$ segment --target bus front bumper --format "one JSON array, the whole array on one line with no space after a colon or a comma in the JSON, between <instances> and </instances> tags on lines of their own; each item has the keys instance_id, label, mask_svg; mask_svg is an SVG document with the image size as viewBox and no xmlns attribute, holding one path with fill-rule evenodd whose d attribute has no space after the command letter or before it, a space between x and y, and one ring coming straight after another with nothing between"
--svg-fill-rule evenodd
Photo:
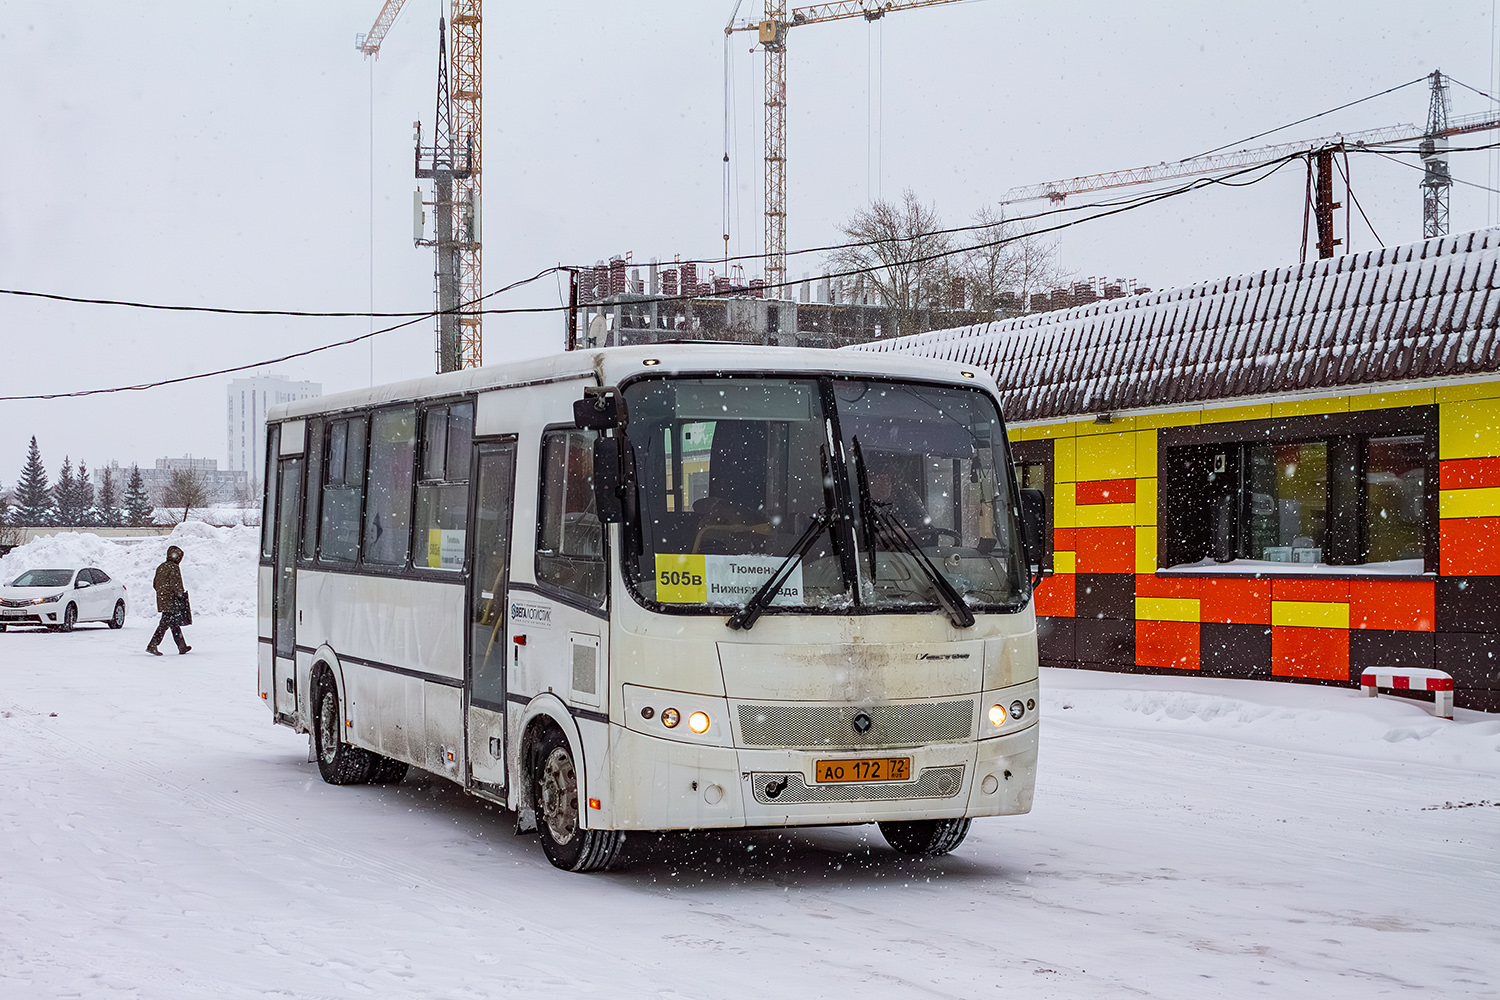
<instances>
[{"instance_id":1,"label":"bus front bumper","mask_svg":"<svg viewBox=\"0 0 1500 1000\"><path fill-rule=\"evenodd\" d=\"M1038 750L1038 726L1034 724L1010 735L979 741L865 753L758 750L693 745L649 736L610 725L614 781L598 811L590 810L589 826L628 830L646 830L856 824L868 822L1025 814L1032 807ZM817 783L813 777L817 760L909 757L910 777L902 781Z\"/></svg>"}]
</instances>

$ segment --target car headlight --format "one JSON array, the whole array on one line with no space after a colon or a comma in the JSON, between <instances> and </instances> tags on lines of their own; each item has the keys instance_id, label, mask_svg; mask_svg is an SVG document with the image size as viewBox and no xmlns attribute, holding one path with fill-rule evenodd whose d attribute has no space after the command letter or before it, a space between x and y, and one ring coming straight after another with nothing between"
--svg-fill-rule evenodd
<instances>
[{"instance_id":1,"label":"car headlight","mask_svg":"<svg viewBox=\"0 0 1500 1000\"><path fill-rule=\"evenodd\" d=\"M63 595L60 593L54 595L37 598L33 603L37 604L52 603L59 601Z\"/></svg>"}]
</instances>

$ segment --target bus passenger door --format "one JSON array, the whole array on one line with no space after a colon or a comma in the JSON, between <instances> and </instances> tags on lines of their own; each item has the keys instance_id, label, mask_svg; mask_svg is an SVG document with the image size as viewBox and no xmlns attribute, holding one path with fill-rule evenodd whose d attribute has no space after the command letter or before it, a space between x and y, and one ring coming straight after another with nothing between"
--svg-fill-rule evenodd
<instances>
[{"instance_id":1,"label":"bus passenger door","mask_svg":"<svg viewBox=\"0 0 1500 1000\"><path fill-rule=\"evenodd\" d=\"M275 527L273 630L273 704L276 715L295 715L297 703L295 684L296 668L296 561L301 510L302 458L289 458L280 460L277 509L278 521Z\"/></svg>"},{"instance_id":2,"label":"bus passenger door","mask_svg":"<svg viewBox=\"0 0 1500 1000\"><path fill-rule=\"evenodd\" d=\"M476 445L475 487L470 515L469 642L466 684L467 698L466 715L468 784L484 787L498 796L506 791L506 728L505 724L507 659L511 654L506 615L515 472L515 440Z\"/></svg>"}]
</instances>

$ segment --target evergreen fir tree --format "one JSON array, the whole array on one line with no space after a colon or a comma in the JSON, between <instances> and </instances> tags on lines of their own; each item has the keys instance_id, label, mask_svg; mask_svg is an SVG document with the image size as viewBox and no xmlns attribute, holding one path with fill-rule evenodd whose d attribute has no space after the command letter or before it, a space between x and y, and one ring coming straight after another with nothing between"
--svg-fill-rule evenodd
<instances>
[{"instance_id":1,"label":"evergreen fir tree","mask_svg":"<svg viewBox=\"0 0 1500 1000\"><path fill-rule=\"evenodd\" d=\"M9 495L3 490L3 484L0 484L0 527L9 523L10 505L10 500Z\"/></svg>"},{"instance_id":2,"label":"evergreen fir tree","mask_svg":"<svg viewBox=\"0 0 1500 1000\"><path fill-rule=\"evenodd\" d=\"M133 464L124 499L124 522L130 526L149 526L153 521L154 508L147 494L138 466Z\"/></svg>"},{"instance_id":3,"label":"evergreen fir tree","mask_svg":"<svg viewBox=\"0 0 1500 1000\"><path fill-rule=\"evenodd\" d=\"M78 489L70 457L66 456L56 483L53 487L56 523L61 526L78 526L81 520L78 505Z\"/></svg>"},{"instance_id":4,"label":"evergreen fir tree","mask_svg":"<svg viewBox=\"0 0 1500 1000\"><path fill-rule=\"evenodd\" d=\"M105 527L119 527L122 523L122 513L116 493L113 477L113 469L107 466L104 470L101 484L98 494L97 507L98 523Z\"/></svg>"},{"instance_id":5,"label":"evergreen fir tree","mask_svg":"<svg viewBox=\"0 0 1500 1000\"><path fill-rule=\"evenodd\" d=\"M30 442L27 459L14 492L15 511L12 517L12 523L25 526L41 526L51 523L53 504L48 478L43 465L36 439L33 435Z\"/></svg>"},{"instance_id":6,"label":"evergreen fir tree","mask_svg":"<svg viewBox=\"0 0 1500 1000\"><path fill-rule=\"evenodd\" d=\"M80 516L79 525L84 526L95 526L100 523L98 513L95 507L95 490L85 463L81 460L78 466L76 482L76 495Z\"/></svg>"}]
</instances>

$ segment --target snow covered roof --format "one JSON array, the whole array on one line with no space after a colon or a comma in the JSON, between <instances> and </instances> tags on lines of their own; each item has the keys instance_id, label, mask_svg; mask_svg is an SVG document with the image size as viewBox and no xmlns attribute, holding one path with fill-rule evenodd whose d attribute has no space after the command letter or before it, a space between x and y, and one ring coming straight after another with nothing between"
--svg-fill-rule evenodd
<instances>
[{"instance_id":1,"label":"snow covered roof","mask_svg":"<svg viewBox=\"0 0 1500 1000\"><path fill-rule=\"evenodd\" d=\"M1500 371L1499 295L1496 290L1500 229L1486 229L1393 248L1344 256L1052 312L862 344L845 350L908 353L982 367L996 376L1009 420L1030 420L1335 387Z\"/></svg>"}]
</instances>

